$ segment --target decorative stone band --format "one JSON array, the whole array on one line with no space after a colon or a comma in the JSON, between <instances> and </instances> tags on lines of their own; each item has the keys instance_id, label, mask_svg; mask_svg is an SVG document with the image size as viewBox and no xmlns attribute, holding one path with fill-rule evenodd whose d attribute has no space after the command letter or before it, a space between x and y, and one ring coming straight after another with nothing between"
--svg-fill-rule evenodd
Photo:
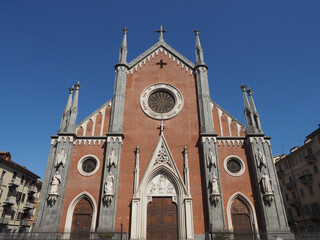
<instances>
[{"instance_id":1,"label":"decorative stone band","mask_svg":"<svg viewBox=\"0 0 320 240\"><path fill-rule=\"evenodd\" d=\"M221 143L224 147L226 145L230 146L232 143L232 146L235 146L236 143L238 147L239 146L241 142L242 145L244 142L244 140L222 140L218 139L217 142L220 147Z\"/></svg>"},{"instance_id":2,"label":"decorative stone band","mask_svg":"<svg viewBox=\"0 0 320 240\"><path fill-rule=\"evenodd\" d=\"M217 138L215 137L208 136L206 137L202 137L202 143L208 142L209 143L213 142L216 143L217 142Z\"/></svg>"},{"instance_id":3,"label":"decorative stone band","mask_svg":"<svg viewBox=\"0 0 320 240\"><path fill-rule=\"evenodd\" d=\"M138 69L142 68L143 65L146 65L147 62L150 62L151 58L153 58L156 56L154 55L159 55L159 52L164 52L164 55L169 57L167 58L174 62L178 63L177 64L177 66L181 66L181 69L185 69L186 72L190 72L190 75L193 75L193 70L187 66L184 62L177 58L169 52L163 48L161 47L159 48L149 55L143 58L128 71L127 70L128 75L130 72L131 76L135 70L136 73L138 70Z\"/></svg>"},{"instance_id":4,"label":"decorative stone band","mask_svg":"<svg viewBox=\"0 0 320 240\"><path fill-rule=\"evenodd\" d=\"M67 142L65 141L69 140L69 142L73 142L74 141L74 137L72 136L53 136L51 141L51 145L55 144L57 142Z\"/></svg>"},{"instance_id":5,"label":"decorative stone band","mask_svg":"<svg viewBox=\"0 0 320 240\"><path fill-rule=\"evenodd\" d=\"M102 142L102 144L107 140L103 139L78 139L73 142L73 145L79 145L77 146L83 145L83 146L87 145L88 146L93 145L93 146L97 145L100 146Z\"/></svg>"},{"instance_id":6,"label":"decorative stone band","mask_svg":"<svg viewBox=\"0 0 320 240\"><path fill-rule=\"evenodd\" d=\"M108 144L110 142L114 142L114 143L118 141L120 143L124 142L123 141L123 140L122 136L108 136L107 139Z\"/></svg>"},{"instance_id":7,"label":"decorative stone band","mask_svg":"<svg viewBox=\"0 0 320 240\"><path fill-rule=\"evenodd\" d=\"M207 72L208 71L206 67L199 67L198 66L197 71L202 72Z\"/></svg>"},{"instance_id":8,"label":"decorative stone band","mask_svg":"<svg viewBox=\"0 0 320 240\"><path fill-rule=\"evenodd\" d=\"M262 143L267 142L269 146L271 145L270 140L265 138L266 137L249 137L247 141L250 141L248 142L253 143L255 140L255 143L262 142Z\"/></svg>"}]
</instances>

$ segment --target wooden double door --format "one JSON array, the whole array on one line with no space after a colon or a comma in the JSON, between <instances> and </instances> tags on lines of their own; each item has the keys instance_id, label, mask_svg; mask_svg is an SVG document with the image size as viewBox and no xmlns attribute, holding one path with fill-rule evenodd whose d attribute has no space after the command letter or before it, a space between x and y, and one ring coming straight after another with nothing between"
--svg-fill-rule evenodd
<instances>
[{"instance_id":1,"label":"wooden double door","mask_svg":"<svg viewBox=\"0 0 320 240\"><path fill-rule=\"evenodd\" d=\"M89 201L85 198L82 198L76 206L74 210L72 221L71 234L71 239L81 240L85 240L89 239L92 222L93 209Z\"/></svg>"},{"instance_id":2,"label":"wooden double door","mask_svg":"<svg viewBox=\"0 0 320 240\"><path fill-rule=\"evenodd\" d=\"M147 213L147 240L177 240L178 238L177 210L176 204L172 202L172 197L153 197L152 202L148 204Z\"/></svg>"}]
</instances>

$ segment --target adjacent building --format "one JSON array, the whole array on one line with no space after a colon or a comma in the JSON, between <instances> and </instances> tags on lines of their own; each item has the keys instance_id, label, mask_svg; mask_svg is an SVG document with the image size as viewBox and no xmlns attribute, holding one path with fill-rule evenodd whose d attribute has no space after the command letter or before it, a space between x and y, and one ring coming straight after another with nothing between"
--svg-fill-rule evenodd
<instances>
[{"instance_id":1,"label":"adjacent building","mask_svg":"<svg viewBox=\"0 0 320 240\"><path fill-rule=\"evenodd\" d=\"M320 232L320 167L319 163L320 157L320 124L319 128L307 136L304 145L297 147L293 147L288 155L279 155L274 158L275 162L283 197L290 226L295 232Z\"/></svg>"},{"instance_id":2,"label":"adjacent building","mask_svg":"<svg viewBox=\"0 0 320 240\"><path fill-rule=\"evenodd\" d=\"M41 187L41 183L39 180L39 176L17 163L11 160L11 156L9 152L0 152L0 232L24 232L29 231L32 225L39 192Z\"/></svg>"}]
</instances>

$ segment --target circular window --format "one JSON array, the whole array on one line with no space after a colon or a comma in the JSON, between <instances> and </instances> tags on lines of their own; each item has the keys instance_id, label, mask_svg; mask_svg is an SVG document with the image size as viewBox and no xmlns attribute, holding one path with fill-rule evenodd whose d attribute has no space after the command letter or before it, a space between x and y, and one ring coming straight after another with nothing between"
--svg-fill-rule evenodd
<instances>
[{"instance_id":1,"label":"circular window","mask_svg":"<svg viewBox=\"0 0 320 240\"><path fill-rule=\"evenodd\" d=\"M154 111L158 113L165 113L169 112L174 108L175 104L175 100L172 94L169 92L162 90L158 90L160 91L156 91L151 94L148 99L148 104L150 108Z\"/></svg>"},{"instance_id":2,"label":"circular window","mask_svg":"<svg viewBox=\"0 0 320 240\"><path fill-rule=\"evenodd\" d=\"M158 84L154 84L146 88L142 93L140 97L140 105L145 114L155 119L164 120L169 119L175 116L182 110L183 106L183 99L182 95L179 90L168 84L160 83Z\"/></svg>"},{"instance_id":3,"label":"circular window","mask_svg":"<svg viewBox=\"0 0 320 240\"><path fill-rule=\"evenodd\" d=\"M86 155L79 160L78 165L78 170L81 175L86 176L90 176L97 172L97 171L99 168L100 163L97 157L92 155Z\"/></svg>"},{"instance_id":4,"label":"circular window","mask_svg":"<svg viewBox=\"0 0 320 240\"><path fill-rule=\"evenodd\" d=\"M245 166L243 160L236 156L228 156L224 161L224 168L227 173L232 176L239 176L243 174L245 170Z\"/></svg>"}]
</instances>

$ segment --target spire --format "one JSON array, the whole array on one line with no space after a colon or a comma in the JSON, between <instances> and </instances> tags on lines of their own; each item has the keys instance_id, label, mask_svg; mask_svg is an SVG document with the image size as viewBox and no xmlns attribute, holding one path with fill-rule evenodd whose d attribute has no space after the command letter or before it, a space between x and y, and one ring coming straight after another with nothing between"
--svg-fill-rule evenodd
<instances>
[{"instance_id":1,"label":"spire","mask_svg":"<svg viewBox=\"0 0 320 240\"><path fill-rule=\"evenodd\" d=\"M203 55L203 50L201 46L199 35L200 31L196 29L194 32L194 33L196 37L196 63L197 67L199 65L205 65Z\"/></svg>"},{"instance_id":2,"label":"spire","mask_svg":"<svg viewBox=\"0 0 320 240\"><path fill-rule=\"evenodd\" d=\"M64 132L66 127L68 124L70 116L70 111L71 107L72 97L74 90L73 85L70 89L69 87L69 95L67 103L64 111L62 115L61 123L60 128L58 132Z\"/></svg>"},{"instance_id":3,"label":"spire","mask_svg":"<svg viewBox=\"0 0 320 240\"><path fill-rule=\"evenodd\" d=\"M167 32L165 29L164 31L162 25L160 25L160 30L157 30L153 32L160 33L159 36L159 40L157 41L161 42L164 42L163 33L167 33Z\"/></svg>"},{"instance_id":4,"label":"spire","mask_svg":"<svg viewBox=\"0 0 320 240\"><path fill-rule=\"evenodd\" d=\"M252 95L253 91L245 85L243 83L240 88L241 88L243 93L244 105L245 109L244 111L246 119L247 125L247 133L263 133L261 127L260 122L260 118L255 106ZM250 101L248 100L247 93L248 93Z\"/></svg>"},{"instance_id":5,"label":"spire","mask_svg":"<svg viewBox=\"0 0 320 240\"><path fill-rule=\"evenodd\" d=\"M70 111L71 113L70 120L67 127L67 132L74 132L75 130L75 125L78 112L78 102L79 90L81 86L79 82L74 86L74 88L75 92L72 104Z\"/></svg>"},{"instance_id":6,"label":"spire","mask_svg":"<svg viewBox=\"0 0 320 240\"><path fill-rule=\"evenodd\" d=\"M121 31L123 31L123 38L121 47L119 51L119 59L118 64L123 64L127 65L127 32L128 32L127 28L125 28Z\"/></svg>"}]
</instances>

